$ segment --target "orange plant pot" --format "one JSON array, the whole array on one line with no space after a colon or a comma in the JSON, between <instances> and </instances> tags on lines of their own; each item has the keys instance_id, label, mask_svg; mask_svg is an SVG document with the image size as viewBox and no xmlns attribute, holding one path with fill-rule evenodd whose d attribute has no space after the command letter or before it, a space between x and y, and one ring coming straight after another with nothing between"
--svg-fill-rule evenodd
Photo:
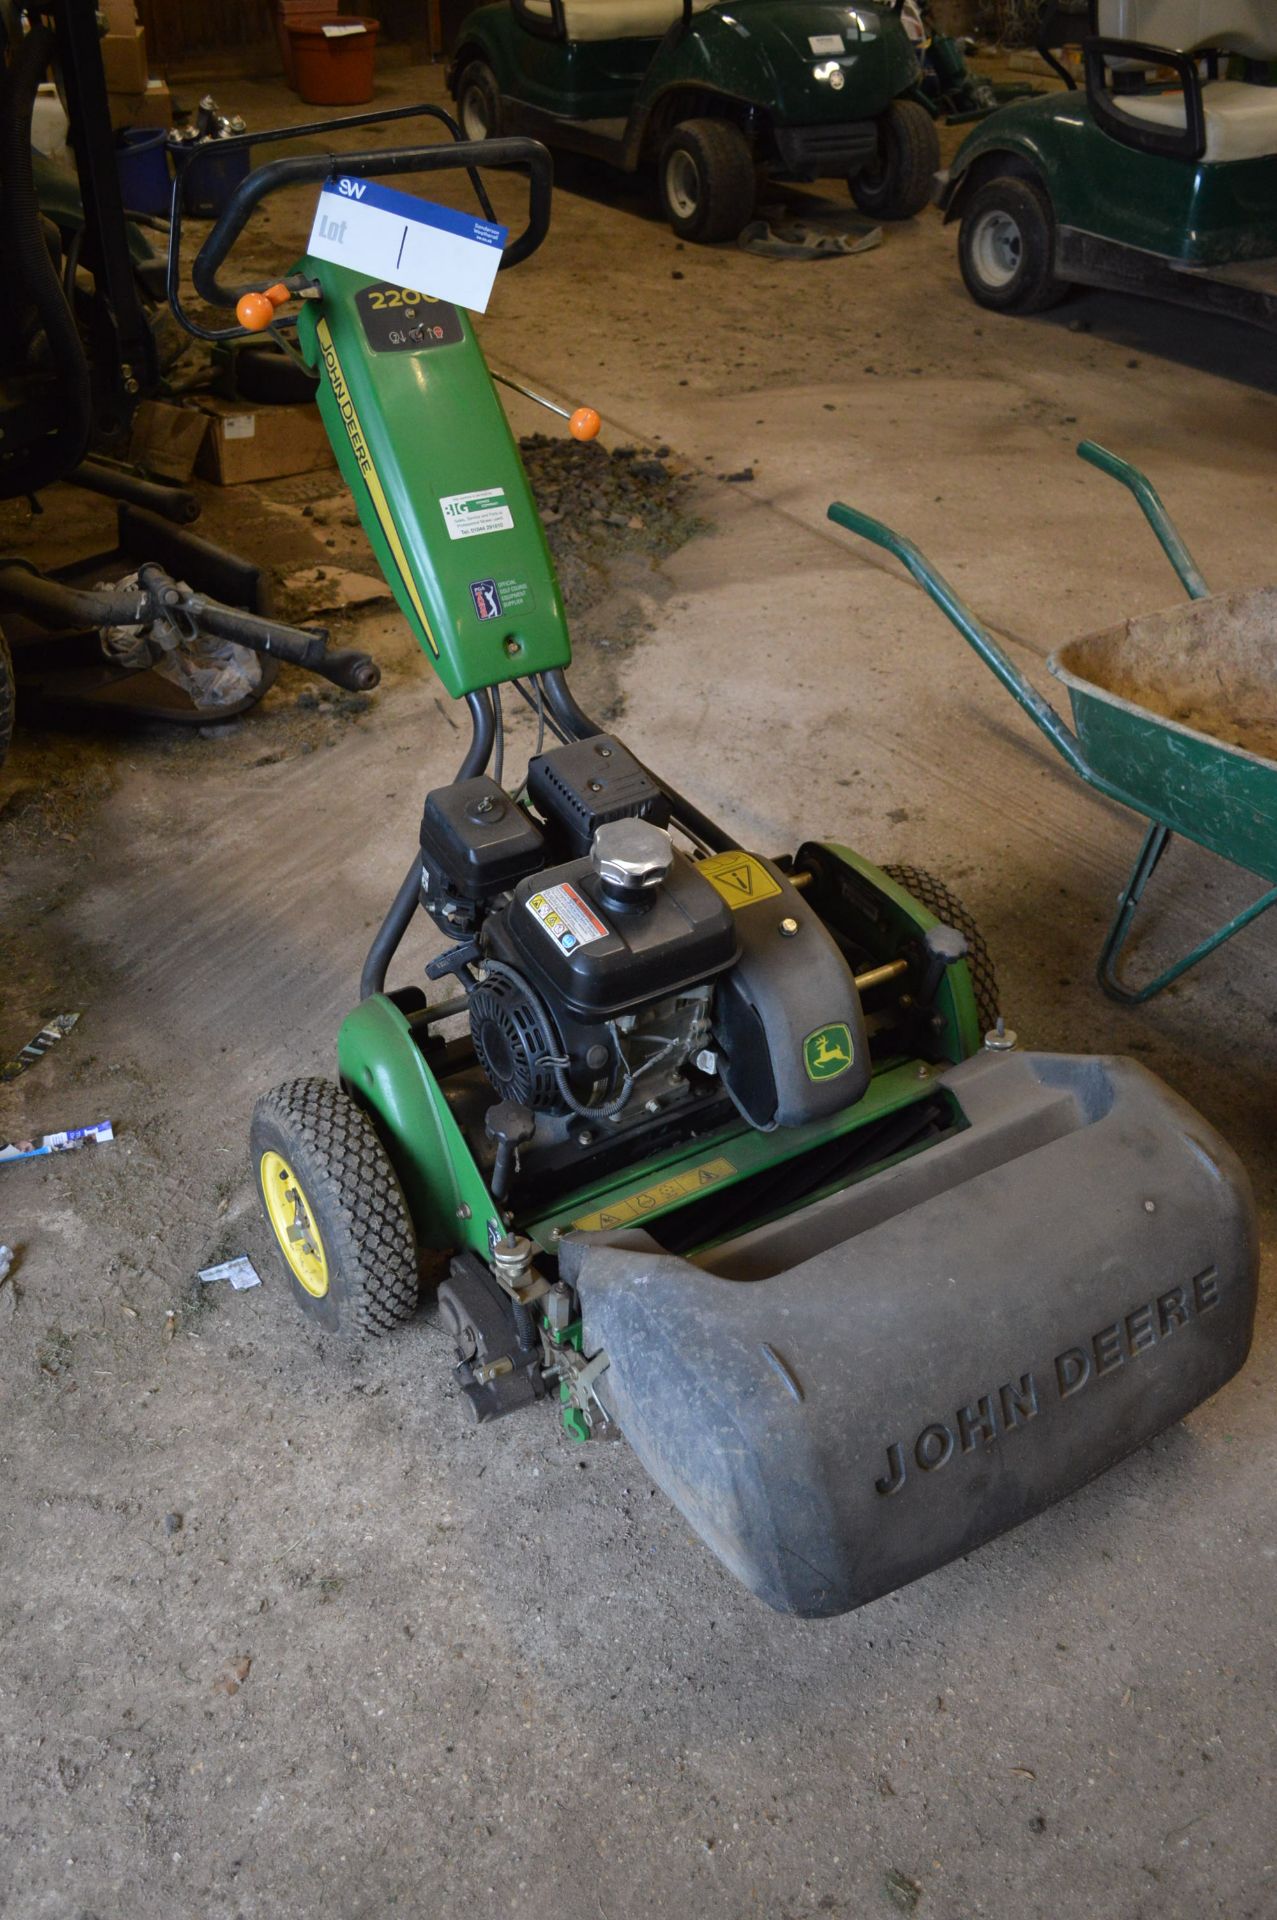
<instances>
[{"instance_id":1,"label":"orange plant pot","mask_svg":"<svg viewBox=\"0 0 1277 1920\"><path fill-rule=\"evenodd\" d=\"M304 102L320 105L355 105L371 101L374 87L374 58L379 22L357 16L331 14L326 20L310 15L300 19L284 17L283 24L291 47L293 84ZM362 25L365 31L330 37L323 31L325 25L343 26Z\"/></svg>"}]
</instances>

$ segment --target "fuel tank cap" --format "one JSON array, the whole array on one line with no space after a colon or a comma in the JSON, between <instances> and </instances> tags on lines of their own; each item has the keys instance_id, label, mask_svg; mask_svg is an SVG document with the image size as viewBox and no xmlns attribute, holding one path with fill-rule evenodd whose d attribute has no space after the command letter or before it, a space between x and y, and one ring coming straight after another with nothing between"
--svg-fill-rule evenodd
<instances>
[{"instance_id":1,"label":"fuel tank cap","mask_svg":"<svg viewBox=\"0 0 1277 1920\"><path fill-rule=\"evenodd\" d=\"M592 864L600 879L605 900L621 910L642 908L650 904L669 872L673 858L673 847L668 831L637 816L607 823L596 830L591 849Z\"/></svg>"}]
</instances>

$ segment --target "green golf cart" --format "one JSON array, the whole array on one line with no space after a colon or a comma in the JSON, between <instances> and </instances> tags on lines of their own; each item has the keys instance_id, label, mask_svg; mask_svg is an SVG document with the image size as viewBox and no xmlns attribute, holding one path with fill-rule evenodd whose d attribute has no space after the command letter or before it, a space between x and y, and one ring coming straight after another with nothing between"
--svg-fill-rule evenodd
<instances>
[{"instance_id":1,"label":"green golf cart","mask_svg":"<svg viewBox=\"0 0 1277 1920\"><path fill-rule=\"evenodd\" d=\"M468 139L519 132L629 172L655 163L664 213L680 238L706 243L734 239L753 216L759 169L779 180L844 177L859 208L877 220L907 219L926 206L940 160L935 125L921 96L919 59L894 5L834 5L831 0L501 0L468 16L450 66L449 83Z\"/></svg>"},{"instance_id":2,"label":"green golf cart","mask_svg":"<svg viewBox=\"0 0 1277 1920\"><path fill-rule=\"evenodd\" d=\"M1277 15L1272 0L1092 0L1068 36L1082 39L1086 85L1068 90L1003 108L968 135L936 195L947 220L959 219L961 271L971 296L986 309L1026 315L1056 304L1074 283L1140 293L1224 312L1269 327L1277 321Z\"/></svg>"}]
</instances>

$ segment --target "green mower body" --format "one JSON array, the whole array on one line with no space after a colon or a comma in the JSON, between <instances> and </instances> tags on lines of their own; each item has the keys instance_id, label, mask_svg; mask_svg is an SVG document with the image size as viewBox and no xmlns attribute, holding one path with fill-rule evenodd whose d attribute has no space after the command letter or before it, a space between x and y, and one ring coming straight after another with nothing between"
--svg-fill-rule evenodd
<instances>
[{"instance_id":1,"label":"green mower body","mask_svg":"<svg viewBox=\"0 0 1277 1920\"><path fill-rule=\"evenodd\" d=\"M457 776L430 789L408 873L366 962L361 999L338 1036L339 1081L292 1079L258 1101L250 1142L262 1204L300 1306L329 1333L383 1333L413 1318L425 1277L457 1349L459 1398L480 1423L552 1400L569 1443L623 1437L722 1562L772 1607L809 1616L841 1613L953 1559L1067 1494L1221 1387L1246 1357L1255 1300L1255 1219L1244 1173L1203 1120L1132 1062L1017 1052L978 929L943 886L916 870L883 867L822 835L784 852L748 849L579 709L562 674L569 651L558 586L523 469L469 321L445 303L308 257L289 281L303 296L300 344L319 375L319 404L356 508L399 603L447 691L466 699L473 739ZM553 739L513 781L490 772L502 689L524 697ZM288 158L251 176L195 268L205 298L254 198L322 163ZM436 933L422 986L386 987L386 967L420 909ZM456 165L544 168L544 150L516 140L458 147ZM363 176L418 163L418 149L351 160Z\"/></svg>"},{"instance_id":2,"label":"green mower body","mask_svg":"<svg viewBox=\"0 0 1277 1920\"><path fill-rule=\"evenodd\" d=\"M320 370L317 402L368 539L402 612L449 694L457 698L477 688L567 665L571 655L562 603L542 528L508 423L464 310L306 257L297 270L324 287L324 301L308 303L299 316L299 342L309 363Z\"/></svg>"},{"instance_id":3,"label":"green mower body","mask_svg":"<svg viewBox=\"0 0 1277 1920\"><path fill-rule=\"evenodd\" d=\"M674 0L639 0L609 11L609 38L599 38L588 6L573 0L502 0L468 15L450 65L449 80L464 128L473 138L517 130L627 172L655 164L667 214L678 233L693 239L731 239L752 213L753 195L745 174L759 167L779 179L843 178L872 198L879 217L906 217L924 206L939 153L922 98L918 56L893 6L845 6L826 0L720 0L684 9ZM679 127L708 123L719 129L718 149L694 148L692 164L705 178L670 182L669 143Z\"/></svg>"}]
</instances>

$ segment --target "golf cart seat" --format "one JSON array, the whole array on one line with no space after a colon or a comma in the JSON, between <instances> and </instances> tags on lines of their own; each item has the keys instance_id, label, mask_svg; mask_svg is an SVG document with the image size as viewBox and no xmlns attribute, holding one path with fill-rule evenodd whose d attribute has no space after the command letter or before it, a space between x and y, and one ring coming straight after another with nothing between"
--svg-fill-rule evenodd
<instances>
[{"instance_id":1,"label":"golf cart seat","mask_svg":"<svg viewBox=\"0 0 1277 1920\"><path fill-rule=\"evenodd\" d=\"M1277 58L1277 16L1269 0L1098 0L1097 31L1105 38L1131 40L1184 52L1208 49L1263 61Z\"/></svg>"},{"instance_id":2,"label":"golf cart seat","mask_svg":"<svg viewBox=\"0 0 1277 1920\"><path fill-rule=\"evenodd\" d=\"M659 39L683 14L682 0L560 0L557 9L550 0L519 0L518 10L549 23L553 22L557 10L563 18L563 38L570 43L636 38ZM693 11L700 11L712 4L714 0L693 0Z\"/></svg>"},{"instance_id":3,"label":"golf cart seat","mask_svg":"<svg viewBox=\"0 0 1277 1920\"><path fill-rule=\"evenodd\" d=\"M1185 56L1208 52L1263 62L1277 59L1277 13L1267 0L1100 0L1097 21L1108 66L1115 70L1148 66L1147 58L1120 59L1117 48L1123 40ZM1213 78L1200 81L1202 141L1195 155L1209 163L1237 162L1277 154L1277 88L1243 81ZM1173 138L1188 135L1189 111L1182 88L1145 93L1123 93L1113 103L1122 116Z\"/></svg>"},{"instance_id":4,"label":"golf cart seat","mask_svg":"<svg viewBox=\"0 0 1277 1920\"><path fill-rule=\"evenodd\" d=\"M1220 80L1203 83L1201 90L1206 136L1202 157L1207 163L1240 161L1277 153L1277 89L1234 81ZM1159 94L1124 96L1120 102L1123 112L1154 127L1182 132L1188 123L1183 92L1168 92Z\"/></svg>"}]
</instances>

